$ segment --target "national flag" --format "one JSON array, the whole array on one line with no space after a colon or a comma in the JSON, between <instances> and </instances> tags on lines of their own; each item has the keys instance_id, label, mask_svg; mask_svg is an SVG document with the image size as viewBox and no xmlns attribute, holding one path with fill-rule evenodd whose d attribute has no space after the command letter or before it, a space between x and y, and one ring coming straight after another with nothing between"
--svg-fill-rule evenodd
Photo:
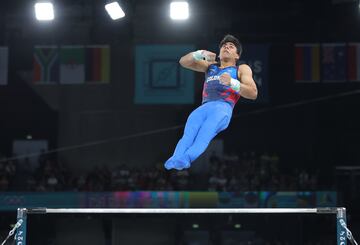
<instances>
[{"instance_id":1,"label":"national flag","mask_svg":"<svg viewBox=\"0 0 360 245\"><path fill-rule=\"evenodd\" d=\"M8 81L8 48L6 47L0 47L0 85L6 85Z\"/></svg>"},{"instance_id":2,"label":"national flag","mask_svg":"<svg viewBox=\"0 0 360 245\"><path fill-rule=\"evenodd\" d=\"M83 46L62 46L60 49L60 84L79 84L85 82L85 50Z\"/></svg>"},{"instance_id":3,"label":"national flag","mask_svg":"<svg viewBox=\"0 0 360 245\"><path fill-rule=\"evenodd\" d=\"M347 68L348 74L348 81L360 81L360 43L350 43L348 44L347 55L348 59L347 64L348 70Z\"/></svg>"},{"instance_id":4,"label":"national flag","mask_svg":"<svg viewBox=\"0 0 360 245\"><path fill-rule=\"evenodd\" d=\"M58 50L58 46L34 46L33 71L33 83L54 83L58 82L59 74L59 67Z\"/></svg>"},{"instance_id":5,"label":"national flag","mask_svg":"<svg viewBox=\"0 0 360 245\"><path fill-rule=\"evenodd\" d=\"M325 82L343 82L347 80L347 76L346 65L347 60L346 43L326 43L322 45L322 57L321 61L322 65L322 80Z\"/></svg>"},{"instance_id":6,"label":"national flag","mask_svg":"<svg viewBox=\"0 0 360 245\"><path fill-rule=\"evenodd\" d=\"M85 78L86 82L103 83L108 83L110 80L110 47L106 45L102 46L87 46L86 49L86 66L85 64L86 70L85 68L86 72Z\"/></svg>"},{"instance_id":7,"label":"national flag","mask_svg":"<svg viewBox=\"0 0 360 245\"><path fill-rule=\"evenodd\" d=\"M320 82L320 45L315 43L312 44L308 43L301 44L295 44L295 82Z\"/></svg>"}]
</instances>

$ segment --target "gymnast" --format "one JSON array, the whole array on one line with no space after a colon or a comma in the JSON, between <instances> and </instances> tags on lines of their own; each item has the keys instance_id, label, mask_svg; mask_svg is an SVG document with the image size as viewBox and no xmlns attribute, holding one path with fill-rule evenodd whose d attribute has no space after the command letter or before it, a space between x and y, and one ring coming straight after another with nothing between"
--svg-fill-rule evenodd
<instances>
[{"instance_id":1,"label":"gymnast","mask_svg":"<svg viewBox=\"0 0 360 245\"><path fill-rule=\"evenodd\" d=\"M220 51L219 56L219 62L216 61L216 54L206 50L199 50L188 54L182 57L179 62L183 67L194 71L205 73L205 79L203 87L202 100L202 104L191 113L188 118L185 127L183 136L179 141L172 156L166 161L164 165L167 170L173 169L182 170L190 167L192 162L196 160L206 149L213 138L220 132L227 128L231 120L233 108L241 96L242 97L253 100L257 99L257 87L253 77L251 68L246 63L238 64L242 51L242 46L238 39L231 35L226 35L220 43L219 46Z\"/></svg>"}]
</instances>

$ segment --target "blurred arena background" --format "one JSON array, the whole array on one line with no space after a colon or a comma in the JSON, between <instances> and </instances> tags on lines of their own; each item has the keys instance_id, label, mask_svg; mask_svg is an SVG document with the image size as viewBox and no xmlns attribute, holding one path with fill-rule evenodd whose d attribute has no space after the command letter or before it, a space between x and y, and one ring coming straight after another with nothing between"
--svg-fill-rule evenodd
<instances>
[{"instance_id":1,"label":"blurred arena background","mask_svg":"<svg viewBox=\"0 0 360 245\"><path fill-rule=\"evenodd\" d=\"M360 6L358 0L223 0L188 0L189 17L181 21L170 17L170 0L123 0L118 2L126 15L114 21L105 10L106 0L53 0L54 20L37 21L33 1L0 1L0 240L4 239L16 220L16 208L21 207L116 207L120 208L135 207L207 207L330 207L345 206L348 211L348 220L355 236L360 233ZM29 244L188 244L194 245L217 244L262 244L281 245L294 244L319 245L336 243L336 226L332 217L285 215L152 216L71 215L44 217L35 215L29 222ZM234 110L234 117L228 129L219 135L190 169L182 171L166 171L162 165L171 154L182 132L188 114L201 103L201 95L204 78L203 74L187 71L178 64L179 57L201 48L218 53L218 44L228 32L242 41L244 49L241 59L252 67L260 95L255 102L240 99Z\"/></svg>"}]
</instances>

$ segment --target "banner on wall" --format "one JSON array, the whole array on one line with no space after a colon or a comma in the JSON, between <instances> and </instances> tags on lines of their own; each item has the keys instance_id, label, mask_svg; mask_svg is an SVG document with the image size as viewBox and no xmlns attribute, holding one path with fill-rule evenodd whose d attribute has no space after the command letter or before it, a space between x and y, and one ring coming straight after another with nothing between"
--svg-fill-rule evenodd
<instances>
[{"instance_id":1,"label":"banner on wall","mask_svg":"<svg viewBox=\"0 0 360 245\"><path fill-rule=\"evenodd\" d=\"M54 84L59 82L59 61L58 46L34 46L33 65L33 82L37 84Z\"/></svg>"},{"instance_id":2,"label":"banner on wall","mask_svg":"<svg viewBox=\"0 0 360 245\"><path fill-rule=\"evenodd\" d=\"M357 81L358 83L360 80L360 43L350 43L349 42L347 51L348 59L348 66L347 70L348 74L348 80L353 82Z\"/></svg>"},{"instance_id":3,"label":"banner on wall","mask_svg":"<svg viewBox=\"0 0 360 245\"><path fill-rule=\"evenodd\" d=\"M33 82L36 84L73 84L96 83L110 83L110 47L107 45L102 45L98 46L34 46L34 55Z\"/></svg>"},{"instance_id":4,"label":"banner on wall","mask_svg":"<svg viewBox=\"0 0 360 245\"><path fill-rule=\"evenodd\" d=\"M316 43L308 44L295 44L294 61L294 66L295 82L317 82L332 83L355 82L360 82L360 43L326 43L320 44Z\"/></svg>"},{"instance_id":5,"label":"banner on wall","mask_svg":"<svg viewBox=\"0 0 360 245\"><path fill-rule=\"evenodd\" d=\"M187 69L182 68L179 63L180 58L187 53L194 51L194 45L137 45L135 49L135 104L192 104L194 101L194 72Z\"/></svg>"},{"instance_id":6,"label":"banner on wall","mask_svg":"<svg viewBox=\"0 0 360 245\"><path fill-rule=\"evenodd\" d=\"M8 48L6 47L0 47L0 85L7 85L8 81Z\"/></svg>"},{"instance_id":7,"label":"banner on wall","mask_svg":"<svg viewBox=\"0 0 360 245\"><path fill-rule=\"evenodd\" d=\"M79 84L85 82L85 51L83 46L62 46L60 49L60 84Z\"/></svg>"},{"instance_id":8,"label":"banner on wall","mask_svg":"<svg viewBox=\"0 0 360 245\"><path fill-rule=\"evenodd\" d=\"M322 45L322 55L321 59L322 71L322 78L323 82L344 82L347 80L346 67L347 60L346 43L326 43Z\"/></svg>"},{"instance_id":9,"label":"banner on wall","mask_svg":"<svg viewBox=\"0 0 360 245\"><path fill-rule=\"evenodd\" d=\"M320 82L320 44L315 43L311 44L308 43L304 44L295 44L295 82Z\"/></svg>"},{"instance_id":10,"label":"banner on wall","mask_svg":"<svg viewBox=\"0 0 360 245\"><path fill-rule=\"evenodd\" d=\"M85 52L85 58L86 56L85 63L86 61L85 68L86 66L85 73L86 71L85 77L86 75L85 81L88 83L110 83L110 50L109 46L103 45L97 45L95 46L87 46Z\"/></svg>"},{"instance_id":11,"label":"banner on wall","mask_svg":"<svg viewBox=\"0 0 360 245\"><path fill-rule=\"evenodd\" d=\"M256 102L264 103L269 101L269 80L268 76L269 58L269 50L270 44L243 44L243 52L240 60L244 62L250 66L252 70L254 79L257 85L258 89L258 97Z\"/></svg>"}]
</instances>

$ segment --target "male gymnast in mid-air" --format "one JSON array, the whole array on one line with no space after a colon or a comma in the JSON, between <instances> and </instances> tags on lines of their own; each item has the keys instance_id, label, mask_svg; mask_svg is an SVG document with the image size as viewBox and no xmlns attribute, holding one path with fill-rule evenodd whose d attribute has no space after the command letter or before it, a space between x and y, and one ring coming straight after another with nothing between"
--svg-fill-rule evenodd
<instances>
[{"instance_id":1,"label":"male gymnast in mid-air","mask_svg":"<svg viewBox=\"0 0 360 245\"><path fill-rule=\"evenodd\" d=\"M219 62L216 62L216 54L205 50L199 50L188 54L182 57L179 62L185 68L195 71L205 73L205 79L203 87L202 100L202 104L191 113L188 118L185 127L183 136L179 141L172 156L164 164L165 168L169 170L171 169L182 170L190 167L192 162L196 160L206 149L213 138L220 132L227 128L231 119L233 109L240 97L255 100L258 94L257 87L253 77L251 68L245 63L237 65L242 52L242 46L238 39L231 35L226 35L220 43Z\"/></svg>"}]
</instances>

